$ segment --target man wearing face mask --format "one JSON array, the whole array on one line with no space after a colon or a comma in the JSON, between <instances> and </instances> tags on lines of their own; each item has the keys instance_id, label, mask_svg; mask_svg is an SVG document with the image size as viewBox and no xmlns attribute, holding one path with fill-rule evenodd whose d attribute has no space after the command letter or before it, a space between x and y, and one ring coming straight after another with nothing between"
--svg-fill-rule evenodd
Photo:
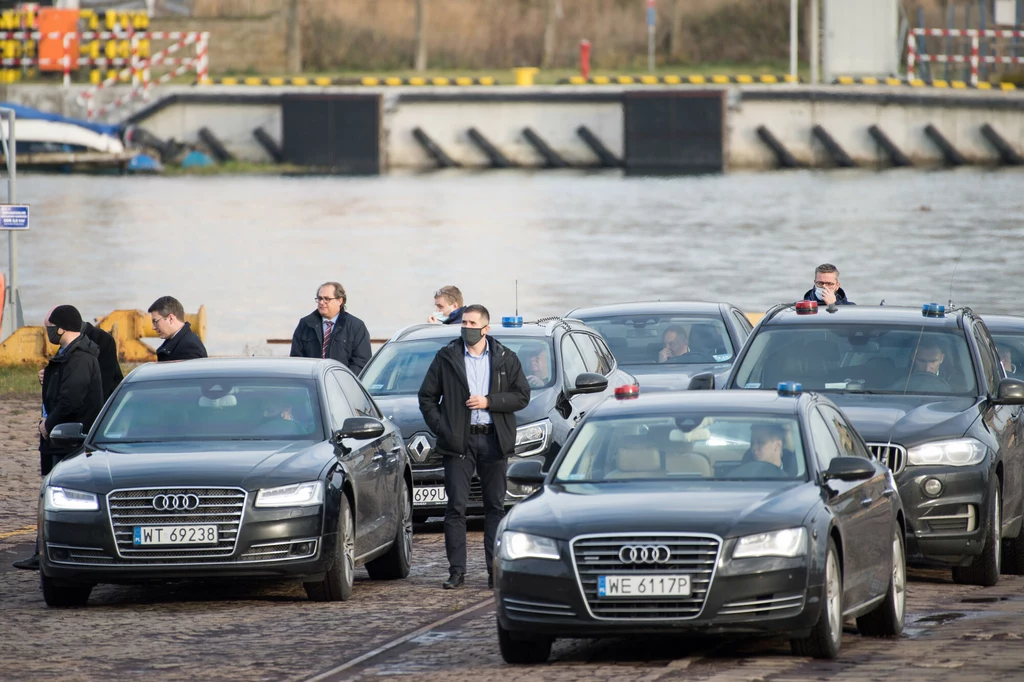
<instances>
[{"instance_id":1,"label":"man wearing face mask","mask_svg":"<svg viewBox=\"0 0 1024 682\"><path fill-rule=\"evenodd\" d=\"M428 426L436 437L435 449L443 456L447 505L444 524L446 554L449 562L449 578L442 585L447 590L464 585L466 569L466 513L471 479L475 470L480 479L485 515L484 545L489 587L493 586L492 570L494 542L498 525L503 516L506 491L506 458L514 452L516 429L515 412L529 405L530 388L517 355L489 335L489 312L482 305L469 305L463 310L461 335L436 353L418 393L420 409Z\"/></svg>"},{"instance_id":2,"label":"man wearing face mask","mask_svg":"<svg viewBox=\"0 0 1024 682\"><path fill-rule=\"evenodd\" d=\"M428 323L437 323L453 325L461 325L463 309L463 296L460 290L452 285L447 285L436 291L434 297L435 313L428 318Z\"/></svg>"},{"instance_id":3,"label":"man wearing face mask","mask_svg":"<svg viewBox=\"0 0 1024 682\"><path fill-rule=\"evenodd\" d=\"M845 292L840 286L838 269L830 263L824 263L815 269L814 287L805 293L803 300L815 300L821 305L856 305L848 300Z\"/></svg>"},{"instance_id":4,"label":"man wearing face mask","mask_svg":"<svg viewBox=\"0 0 1024 682\"><path fill-rule=\"evenodd\" d=\"M66 423L81 423L83 431L89 431L103 404L103 387L98 357L100 348L82 333L82 319L78 310L70 305L61 305L54 308L44 322L48 340L60 348L43 371L42 392L42 416L38 425L41 475L45 476L65 456L72 454L75 450L53 445L48 435L56 425ZM31 558L13 563L16 567L32 570L38 570L39 560L38 552Z\"/></svg>"}]
</instances>

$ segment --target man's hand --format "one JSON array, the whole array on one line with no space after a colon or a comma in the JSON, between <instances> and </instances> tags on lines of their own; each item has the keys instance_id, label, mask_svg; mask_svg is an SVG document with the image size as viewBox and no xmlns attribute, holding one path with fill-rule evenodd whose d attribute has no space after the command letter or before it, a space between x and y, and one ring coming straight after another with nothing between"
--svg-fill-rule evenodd
<instances>
[{"instance_id":1,"label":"man's hand","mask_svg":"<svg viewBox=\"0 0 1024 682\"><path fill-rule=\"evenodd\" d=\"M665 347L659 352L658 357L658 362L663 363L668 361L671 356L671 348Z\"/></svg>"},{"instance_id":2,"label":"man's hand","mask_svg":"<svg viewBox=\"0 0 1024 682\"><path fill-rule=\"evenodd\" d=\"M45 424L45 420L40 420L38 427L38 430L41 436L44 440L48 440L49 434L46 428Z\"/></svg>"},{"instance_id":3,"label":"man's hand","mask_svg":"<svg viewBox=\"0 0 1024 682\"><path fill-rule=\"evenodd\" d=\"M485 396L474 395L469 398L466 403L467 408L471 409L479 409L483 410L488 409L489 402L487 397Z\"/></svg>"},{"instance_id":4,"label":"man's hand","mask_svg":"<svg viewBox=\"0 0 1024 682\"><path fill-rule=\"evenodd\" d=\"M38 377L40 385L42 385L44 380L44 375L45 369L40 369L38 373Z\"/></svg>"},{"instance_id":5,"label":"man's hand","mask_svg":"<svg viewBox=\"0 0 1024 682\"><path fill-rule=\"evenodd\" d=\"M431 315L427 320L428 323L438 323L438 320L437 320L435 315Z\"/></svg>"},{"instance_id":6,"label":"man's hand","mask_svg":"<svg viewBox=\"0 0 1024 682\"><path fill-rule=\"evenodd\" d=\"M836 303L837 298L835 293L827 288L822 289L823 302L827 305L831 305Z\"/></svg>"},{"instance_id":7,"label":"man's hand","mask_svg":"<svg viewBox=\"0 0 1024 682\"><path fill-rule=\"evenodd\" d=\"M539 387L543 386L545 382L541 378L534 375L528 375L527 380L528 384L532 387Z\"/></svg>"}]
</instances>

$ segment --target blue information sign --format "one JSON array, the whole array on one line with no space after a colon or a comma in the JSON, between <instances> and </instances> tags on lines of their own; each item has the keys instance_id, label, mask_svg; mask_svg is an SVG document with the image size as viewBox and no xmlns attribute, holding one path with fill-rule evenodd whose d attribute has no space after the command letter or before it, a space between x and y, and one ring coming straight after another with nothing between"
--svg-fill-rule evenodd
<instances>
[{"instance_id":1,"label":"blue information sign","mask_svg":"<svg viewBox=\"0 0 1024 682\"><path fill-rule=\"evenodd\" d=\"M29 205L23 205L0 204L0 230L25 230L29 229Z\"/></svg>"}]
</instances>

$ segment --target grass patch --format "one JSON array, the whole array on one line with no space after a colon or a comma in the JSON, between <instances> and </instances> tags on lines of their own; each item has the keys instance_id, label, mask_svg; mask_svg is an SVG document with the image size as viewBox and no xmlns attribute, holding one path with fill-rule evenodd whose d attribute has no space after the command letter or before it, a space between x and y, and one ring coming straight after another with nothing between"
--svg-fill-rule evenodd
<instances>
[{"instance_id":1,"label":"grass patch","mask_svg":"<svg viewBox=\"0 0 1024 682\"><path fill-rule=\"evenodd\" d=\"M171 165L165 166L163 176L204 176L228 174L235 175L279 175L283 173L300 173L309 171L302 167L289 164L258 163L241 161L232 161L223 163L215 163L210 166L199 166L187 168Z\"/></svg>"},{"instance_id":2,"label":"grass patch","mask_svg":"<svg viewBox=\"0 0 1024 682\"><path fill-rule=\"evenodd\" d=\"M19 365L0 366L0 397L26 399L32 398L41 399L41 389L38 379L39 367Z\"/></svg>"}]
</instances>

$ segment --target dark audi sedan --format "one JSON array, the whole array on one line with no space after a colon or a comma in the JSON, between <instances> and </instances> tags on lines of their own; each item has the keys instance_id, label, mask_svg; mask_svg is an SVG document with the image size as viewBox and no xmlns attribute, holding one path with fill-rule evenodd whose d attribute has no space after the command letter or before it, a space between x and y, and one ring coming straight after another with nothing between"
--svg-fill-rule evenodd
<instances>
[{"instance_id":1,"label":"dark audi sedan","mask_svg":"<svg viewBox=\"0 0 1024 682\"><path fill-rule=\"evenodd\" d=\"M579 319L600 332L624 370L635 376L643 392L687 389L694 376L709 372L715 374L717 386L723 386L737 354L752 329L752 324L744 313L730 303L682 301L657 301L613 304L575 309L567 316Z\"/></svg>"},{"instance_id":2,"label":"dark audi sedan","mask_svg":"<svg viewBox=\"0 0 1024 682\"><path fill-rule=\"evenodd\" d=\"M554 638L621 636L698 631L785 635L798 655L832 658L839 652L844 619L856 618L862 635L894 636L902 632L905 600L904 517L891 472L871 457L861 438L829 399L785 385L776 393L721 391L663 393L631 399L606 401L583 421L545 477L535 462L517 462L510 467L509 478L541 488L510 511L500 524L495 563L498 638L502 656L510 664L546 661Z\"/></svg>"},{"instance_id":3,"label":"dark audi sedan","mask_svg":"<svg viewBox=\"0 0 1024 682\"><path fill-rule=\"evenodd\" d=\"M399 432L382 415L352 373L335 360L265 359L208 359L140 366L127 376L107 403L87 436L78 424L57 425L51 438L82 445L81 451L58 464L42 482L40 503L41 587L48 606L84 605L96 583L156 582L196 578L291 578L302 581L311 600L348 600L356 566L365 565L372 578L394 579L408 576L412 546L411 469Z\"/></svg>"}]
</instances>

